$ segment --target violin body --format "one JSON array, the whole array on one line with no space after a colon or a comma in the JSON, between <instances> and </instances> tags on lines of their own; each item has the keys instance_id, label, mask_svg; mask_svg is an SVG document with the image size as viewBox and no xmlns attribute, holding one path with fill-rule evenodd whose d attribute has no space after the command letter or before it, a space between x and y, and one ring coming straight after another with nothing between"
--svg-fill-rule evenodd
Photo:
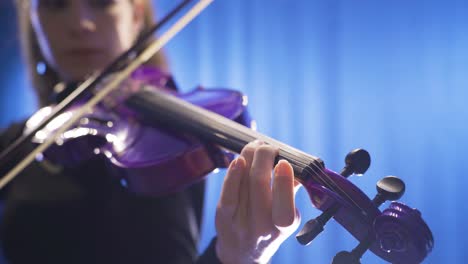
<instances>
[{"instance_id":1,"label":"violin body","mask_svg":"<svg viewBox=\"0 0 468 264\"><path fill-rule=\"evenodd\" d=\"M59 141L43 153L45 158L52 163L68 166L74 166L96 155L105 155L110 163L109 167L114 175L120 179L123 185L133 192L145 195L157 196L167 194L181 189L200 180L214 169L227 167L234 156L209 142L204 142L190 134L176 131L171 128L148 123L136 112L122 106L112 110L103 105L99 105L89 114L81 118L79 124L63 133ZM251 120L246 110L245 97L239 92L226 89L206 89L199 87L191 92L184 94L177 93L174 89L164 87L171 77L153 68L143 68L135 73L133 77L145 83L151 89L157 89L236 121L243 125L250 126ZM77 103L52 121L49 125L36 133L32 141L39 144L72 116L76 110L81 107L81 103ZM27 121L25 133L31 130L51 112L49 106L40 110Z\"/></svg>"},{"instance_id":2,"label":"violin body","mask_svg":"<svg viewBox=\"0 0 468 264\"><path fill-rule=\"evenodd\" d=\"M126 149L120 152L116 152L117 147L113 144L103 148L104 152L112 153L111 163L123 169L118 176L127 182L129 190L146 195L158 195L170 193L180 189L201 179L206 175L217 168L226 168L235 156L231 153L223 150L211 142L201 140L191 134L178 131L165 126L144 122L134 125L127 137L132 139L132 144L128 144ZM240 92L224 89L204 89L200 87L188 94L173 94L179 98L238 122L243 125L250 126L251 122L250 118L243 103L243 96ZM137 119L144 119L140 116L136 115Z\"/></svg>"}]
</instances>

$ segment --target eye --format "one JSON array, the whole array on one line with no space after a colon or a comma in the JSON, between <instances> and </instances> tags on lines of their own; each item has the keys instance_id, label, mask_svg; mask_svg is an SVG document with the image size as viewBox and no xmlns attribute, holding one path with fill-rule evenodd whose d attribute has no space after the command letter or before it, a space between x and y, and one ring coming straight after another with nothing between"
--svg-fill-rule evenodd
<instances>
[{"instance_id":1,"label":"eye","mask_svg":"<svg viewBox=\"0 0 468 264\"><path fill-rule=\"evenodd\" d=\"M37 0L36 3L37 7L40 8L55 10L63 9L67 7L69 3L68 2L70 1L66 0Z\"/></svg>"},{"instance_id":2,"label":"eye","mask_svg":"<svg viewBox=\"0 0 468 264\"><path fill-rule=\"evenodd\" d=\"M89 2L92 7L101 8L106 8L111 6L115 4L116 4L117 0L89 0Z\"/></svg>"}]
</instances>

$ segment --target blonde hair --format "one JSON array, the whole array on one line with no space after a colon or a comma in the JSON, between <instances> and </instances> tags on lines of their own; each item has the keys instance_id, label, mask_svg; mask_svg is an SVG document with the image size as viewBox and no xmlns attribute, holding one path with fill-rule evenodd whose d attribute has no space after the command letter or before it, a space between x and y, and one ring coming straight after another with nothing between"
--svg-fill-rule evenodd
<instances>
[{"instance_id":1,"label":"blonde hair","mask_svg":"<svg viewBox=\"0 0 468 264\"><path fill-rule=\"evenodd\" d=\"M37 73L37 67L38 63L47 63L39 48L38 41L32 27L29 13L26 0L16 0L17 13L22 53L27 69L28 74L39 101L39 106L45 106L50 103L49 99L53 91L53 87L60 81L58 75L51 67L47 67L46 71L42 74ZM155 15L153 9L149 0L128 0L134 2L139 1L142 5L144 15L142 32L146 31L151 26L155 23ZM155 56L146 63L146 65L154 66L167 71L168 66L166 58L163 52L158 52Z\"/></svg>"}]
</instances>

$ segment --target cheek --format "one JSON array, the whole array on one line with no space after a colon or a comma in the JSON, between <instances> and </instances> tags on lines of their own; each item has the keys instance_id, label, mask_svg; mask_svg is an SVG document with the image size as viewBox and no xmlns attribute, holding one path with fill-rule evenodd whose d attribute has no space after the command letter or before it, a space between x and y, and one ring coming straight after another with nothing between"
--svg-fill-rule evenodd
<instances>
[{"instance_id":1,"label":"cheek","mask_svg":"<svg viewBox=\"0 0 468 264\"><path fill-rule=\"evenodd\" d=\"M137 36L138 32L135 23L133 19L133 15L128 12L124 12L126 13L121 15L117 17L115 23L116 27L116 40L117 38L119 45L120 43L120 52L126 51L134 42Z\"/></svg>"},{"instance_id":2,"label":"cheek","mask_svg":"<svg viewBox=\"0 0 468 264\"><path fill-rule=\"evenodd\" d=\"M45 58L48 64L55 67L55 60L54 52L55 50L54 45L58 40L60 35L59 28L56 23L50 19L46 19L40 14L36 13L32 13L30 16L32 28L37 39L41 52Z\"/></svg>"}]
</instances>

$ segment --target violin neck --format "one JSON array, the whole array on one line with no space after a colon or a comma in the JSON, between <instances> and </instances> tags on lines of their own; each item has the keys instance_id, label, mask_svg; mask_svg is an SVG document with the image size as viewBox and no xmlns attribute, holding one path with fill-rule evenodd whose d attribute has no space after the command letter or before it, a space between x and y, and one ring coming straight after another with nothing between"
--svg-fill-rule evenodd
<instances>
[{"instance_id":1,"label":"violin neck","mask_svg":"<svg viewBox=\"0 0 468 264\"><path fill-rule=\"evenodd\" d=\"M162 125L166 127L193 134L205 141L211 142L232 152L239 153L245 145L255 140L260 140L279 149L279 154L275 162L284 159L289 161L293 167L297 180L303 181L305 176L304 169L312 164L315 168L319 163L321 168L323 168L323 164L320 159L307 154L288 145L264 135L223 116L192 104L169 94L152 89L145 89L133 95L126 101L126 105L135 111L143 115L144 119L159 126Z\"/></svg>"}]
</instances>

